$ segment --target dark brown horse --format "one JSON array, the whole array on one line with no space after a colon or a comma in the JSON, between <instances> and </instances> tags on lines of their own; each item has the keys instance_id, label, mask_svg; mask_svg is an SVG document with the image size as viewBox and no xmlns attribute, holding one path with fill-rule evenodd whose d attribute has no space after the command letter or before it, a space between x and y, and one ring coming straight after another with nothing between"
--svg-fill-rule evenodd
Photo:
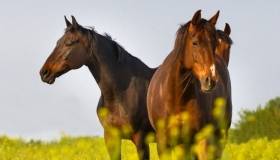
<instances>
[{"instance_id":1,"label":"dark brown horse","mask_svg":"<svg viewBox=\"0 0 280 160\"><path fill-rule=\"evenodd\" d=\"M228 23L226 23L224 30L225 31L219 30L217 30L217 40L218 38L216 49L216 54L222 58L225 62L228 67L230 55L230 50L232 43L232 41L230 37L229 36L231 32L231 29Z\"/></svg>"},{"instance_id":2,"label":"dark brown horse","mask_svg":"<svg viewBox=\"0 0 280 160\"><path fill-rule=\"evenodd\" d=\"M105 140L111 159L120 159L120 146L122 137L130 139L136 144L139 152L142 152L144 159L148 158L148 148L145 144L144 139L149 132L153 132L153 128L150 124L147 113L146 100L146 94L150 80L155 70L150 68L137 58L131 55L108 36L104 36L99 34L92 29L85 28L78 24L74 17L72 15L72 24L65 18L67 27L63 36L59 39L55 48L44 64L40 72L41 80L49 84L54 83L55 79L65 73L73 69L77 69L84 65L87 66L95 79L101 91L101 96L97 107L99 119L104 128L104 134Z\"/></svg>"},{"instance_id":3,"label":"dark brown horse","mask_svg":"<svg viewBox=\"0 0 280 160\"><path fill-rule=\"evenodd\" d=\"M177 144L184 146L187 151L195 142L195 135L203 129L206 125L211 124L214 126L214 132L217 139L221 137L218 127L218 123L212 114L214 109L214 102L216 98L221 97L226 100L226 113L223 118L226 124L226 130L229 128L231 120L231 91L229 75L226 64L223 59L215 55L215 51L217 44L217 38L215 26L219 12L208 21L201 18L201 11L199 10L194 15L191 21L181 26L178 30L174 48L155 73L150 83L147 98L147 103L149 118L152 125L156 132L157 140L159 147L159 152L165 151L166 147L168 148L174 145L172 136L177 134ZM206 159L206 156L208 140L203 140L201 144L204 146L202 151L196 155L200 159ZM174 132L174 125L178 130Z\"/></svg>"}]
</instances>

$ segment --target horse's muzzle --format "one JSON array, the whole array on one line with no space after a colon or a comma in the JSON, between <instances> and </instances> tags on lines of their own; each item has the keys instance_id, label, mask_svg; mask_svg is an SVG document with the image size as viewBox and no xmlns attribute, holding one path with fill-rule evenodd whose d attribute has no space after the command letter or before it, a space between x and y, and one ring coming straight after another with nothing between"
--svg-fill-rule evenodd
<instances>
[{"instance_id":1,"label":"horse's muzzle","mask_svg":"<svg viewBox=\"0 0 280 160\"><path fill-rule=\"evenodd\" d=\"M216 80L212 79L211 77L207 76L208 77L204 77L200 79L200 84L202 93L203 92L209 92L213 90L215 88L216 84Z\"/></svg>"},{"instance_id":2,"label":"horse's muzzle","mask_svg":"<svg viewBox=\"0 0 280 160\"><path fill-rule=\"evenodd\" d=\"M41 80L46 83L51 84L53 84L55 81L55 77L51 72L50 70L42 68L40 71Z\"/></svg>"}]
</instances>

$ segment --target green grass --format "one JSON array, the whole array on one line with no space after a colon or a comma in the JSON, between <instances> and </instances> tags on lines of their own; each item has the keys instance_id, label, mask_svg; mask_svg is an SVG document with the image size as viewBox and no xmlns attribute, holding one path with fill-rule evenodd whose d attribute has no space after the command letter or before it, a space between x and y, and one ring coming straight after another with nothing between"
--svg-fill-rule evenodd
<instances>
[{"instance_id":1,"label":"green grass","mask_svg":"<svg viewBox=\"0 0 280 160\"><path fill-rule=\"evenodd\" d=\"M103 138L95 137L64 137L57 141L50 142L34 141L26 141L19 139L14 139L6 137L0 137L0 160L108 160L110 159L106 150L105 144ZM223 154L222 160L280 160L280 140L269 140L265 138L259 139L251 140L246 143L236 144L233 143L227 144ZM138 159L137 156L136 149L132 142L127 140L122 140L122 160L134 160ZM156 144L150 144L151 152L151 160L157 160L158 158L156 150Z\"/></svg>"}]
</instances>

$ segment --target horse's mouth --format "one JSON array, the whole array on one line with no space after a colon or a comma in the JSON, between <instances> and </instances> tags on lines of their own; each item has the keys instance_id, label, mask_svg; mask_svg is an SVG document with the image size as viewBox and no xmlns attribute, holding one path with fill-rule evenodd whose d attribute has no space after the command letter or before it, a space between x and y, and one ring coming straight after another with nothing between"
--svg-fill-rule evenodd
<instances>
[{"instance_id":1,"label":"horse's mouth","mask_svg":"<svg viewBox=\"0 0 280 160\"><path fill-rule=\"evenodd\" d=\"M209 93L213 91L216 87L217 81L214 79L209 78L206 78L198 80L200 81L200 88L201 92L205 93Z\"/></svg>"},{"instance_id":2,"label":"horse's mouth","mask_svg":"<svg viewBox=\"0 0 280 160\"><path fill-rule=\"evenodd\" d=\"M51 79L45 83L52 84L55 82L55 79Z\"/></svg>"},{"instance_id":3,"label":"horse's mouth","mask_svg":"<svg viewBox=\"0 0 280 160\"><path fill-rule=\"evenodd\" d=\"M42 81L48 84L53 84L55 81L56 77L52 76L54 75L50 75L48 76L41 76Z\"/></svg>"},{"instance_id":4,"label":"horse's mouth","mask_svg":"<svg viewBox=\"0 0 280 160\"><path fill-rule=\"evenodd\" d=\"M205 86L201 85L201 92L205 93L209 93L213 91L216 87L216 85L209 85Z\"/></svg>"},{"instance_id":5,"label":"horse's mouth","mask_svg":"<svg viewBox=\"0 0 280 160\"><path fill-rule=\"evenodd\" d=\"M46 75L41 75L42 81L51 85L52 84L55 82L56 78L60 77L60 76L69 71L70 70L66 68L66 69L60 71L52 74Z\"/></svg>"},{"instance_id":6,"label":"horse's mouth","mask_svg":"<svg viewBox=\"0 0 280 160\"><path fill-rule=\"evenodd\" d=\"M201 92L205 93L209 93L213 90L211 89L201 89Z\"/></svg>"}]
</instances>

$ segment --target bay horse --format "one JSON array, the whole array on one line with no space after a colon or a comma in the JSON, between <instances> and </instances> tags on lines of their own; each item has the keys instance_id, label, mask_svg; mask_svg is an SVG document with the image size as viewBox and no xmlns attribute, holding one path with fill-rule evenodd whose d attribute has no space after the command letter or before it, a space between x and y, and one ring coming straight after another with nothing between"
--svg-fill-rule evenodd
<instances>
[{"instance_id":1,"label":"bay horse","mask_svg":"<svg viewBox=\"0 0 280 160\"><path fill-rule=\"evenodd\" d=\"M175 145L183 146L187 154L191 150L190 146L194 145L196 134L209 124L213 125L214 135L215 139L221 139L221 135L218 123L213 115L215 98L221 97L226 101L225 106L225 113L222 120L226 123L225 131L229 129L231 122L231 88L229 75L226 64L222 58L216 55L215 51L217 44L217 36L215 26L219 15L219 11L209 20L201 18L201 9L194 14L191 21L181 26L177 32L174 48L154 74L149 86L147 96L147 101L148 113L151 124L156 131L156 137L160 154L171 149ZM200 143L203 150L195 154L196 158L201 159L207 159L208 146L209 142L203 139ZM175 144L173 135L176 135ZM221 154L217 152L217 158Z\"/></svg>"},{"instance_id":2,"label":"bay horse","mask_svg":"<svg viewBox=\"0 0 280 160\"><path fill-rule=\"evenodd\" d=\"M229 24L227 22L223 31L222 30L218 30L216 31L217 35L217 42L216 51L216 55L220 56L225 62L228 67L230 55L230 49L233 42L232 41L230 37L231 29Z\"/></svg>"},{"instance_id":3,"label":"bay horse","mask_svg":"<svg viewBox=\"0 0 280 160\"><path fill-rule=\"evenodd\" d=\"M99 34L92 29L86 28L80 25L72 15L72 24L65 16L66 28L64 35L58 40L55 48L48 58L40 71L42 81L52 85L56 78L71 70L79 68L84 65L88 67L91 73L95 79L101 91L101 95L97 107L97 111L99 119L104 129L104 136L106 145L109 153L112 160L119 160L121 151L121 139L131 139L135 144L141 157L147 160L149 151L148 146L145 142L145 138L147 134L154 131L149 121L147 112L146 101L146 95L149 83L155 69L150 68L137 58L131 55L108 35L103 36Z\"/></svg>"}]
</instances>

